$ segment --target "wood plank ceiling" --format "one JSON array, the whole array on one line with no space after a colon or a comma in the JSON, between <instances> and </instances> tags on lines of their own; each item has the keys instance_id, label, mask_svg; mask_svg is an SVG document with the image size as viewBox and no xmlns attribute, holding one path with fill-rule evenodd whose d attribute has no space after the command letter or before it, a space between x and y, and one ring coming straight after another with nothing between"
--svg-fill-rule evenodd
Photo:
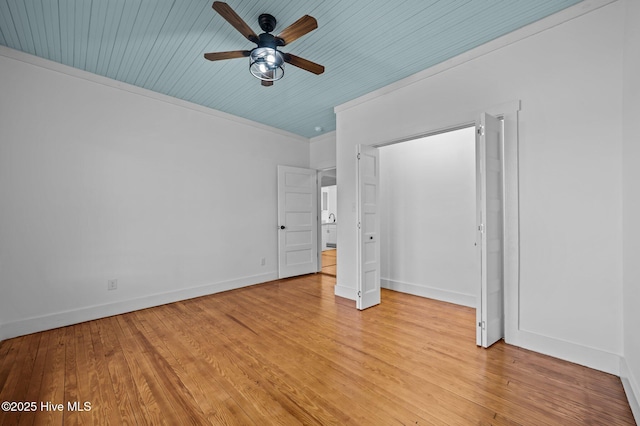
<instances>
[{"instance_id":1,"label":"wood plank ceiling","mask_svg":"<svg viewBox=\"0 0 640 426\"><path fill-rule=\"evenodd\" d=\"M401 1L361 0L346 1L332 0L226 0L229 5L257 32L261 32L256 19L262 13L270 13L278 19L276 34L306 13L318 19L319 28L282 49L324 65L326 72L319 76L286 65L284 78L270 87L263 87L249 72L248 58L216 62L202 59L205 52L247 49L254 47L212 9L213 0L0 0L0 44L21 51L93 73L252 120L310 138L336 128L333 107L437 64L487 42L577 3L582 0L405 0Z\"/></svg>"}]
</instances>

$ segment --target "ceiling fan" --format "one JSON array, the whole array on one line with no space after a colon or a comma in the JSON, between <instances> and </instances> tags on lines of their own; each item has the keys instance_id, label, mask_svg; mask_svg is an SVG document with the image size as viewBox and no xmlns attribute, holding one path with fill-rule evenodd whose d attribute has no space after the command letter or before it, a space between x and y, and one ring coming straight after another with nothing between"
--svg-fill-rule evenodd
<instances>
[{"instance_id":1,"label":"ceiling fan","mask_svg":"<svg viewBox=\"0 0 640 426\"><path fill-rule=\"evenodd\" d=\"M313 17L306 15L299 19L281 32L276 36L271 34L276 25L276 18L269 14L261 14L258 19L260 27L264 32L258 36L226 2L215 1L212 7L218 13L247 39L258 46L250 50L241 50L221 52L205 53L204 56L207 60L214 61L246 57L250 57L250 70L252 75L261 80L263 86L272 86L273 82L283 77L284 71L284 62L318 75L324 73L324 66L294 55L279 51L278 48L287 45L317 28L317 21Z\"/></svg>"}]
</instances>

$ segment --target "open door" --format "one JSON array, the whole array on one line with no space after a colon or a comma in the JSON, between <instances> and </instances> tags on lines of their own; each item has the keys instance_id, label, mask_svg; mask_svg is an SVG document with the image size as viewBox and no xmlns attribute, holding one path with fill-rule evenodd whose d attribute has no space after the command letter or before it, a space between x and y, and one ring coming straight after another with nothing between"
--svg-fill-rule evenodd
<instances>
[{"instance_id":1,"label":"open door","mask_svg":"<svg viewBox=\"0 0 640 426\"><path fill-rule=\"evenodd\" d=\"M357 212L358 228L357 273L357 296L356 301L357 309L363 310L380 303L380 244L379 240L380 228L378 207L379 193L379 153L377 148L363 145L357 145Z\"/></svg>"},{"instance_id":2,"label":"open door","mask_svg":"<svg viewBox=\"0 0 640 426\"><path fill-rule=\"evenodd\" d=\"M479 252L481 267L481 283L479 299L479 305L477 309L477 345L487 347L504 337L504 275L503 271L504 247L504 237L503 220L504 214L503 175L503 140L502 121L490 115L483 113L476 126L477 221L478 229Z\"/></svg>"},{"instance_id":3,"label":"open door","mask_svg":"<svg viewBox=\"0 0 640 426\"><path fill-rule=\"evenodd\" d=\"M285 166L278 166L278 218L279 278L283 278L318 272L318 264L317 171L309 169Z\"/></svg>"}]
</instances>

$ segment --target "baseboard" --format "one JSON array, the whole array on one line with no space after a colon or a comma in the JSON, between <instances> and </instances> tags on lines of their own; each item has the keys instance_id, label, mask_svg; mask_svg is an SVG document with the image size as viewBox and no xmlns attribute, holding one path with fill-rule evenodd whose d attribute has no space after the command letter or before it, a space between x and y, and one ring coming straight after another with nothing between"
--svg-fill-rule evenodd
<instances>
[{"instance_id":1,"label":"baseboard","mask_svg":"<svg viewBox=\"0 0 640 426\"><path fill-rule=\"evenodd\" d=\"M341 286L336 284L334 288L334 294L337 296L352 300L355 300L355 294L356 292L354 288Z\"/></svg>"},{"instance_id":2,"label":"baseboard","mask_svg":"<svg viewBox=\"0 0 640 426\"><path fill-rule=\"evenodd\" d=\"M70 325L138 310L217 293L275 280L279 279L276 272L250 276L222 282L189 288L106 304L93 306L36 317L29 318L0 325L0 341L19 336Z\"/></svg>"},{"instance_id":3,"label":"baseboard","mask_svg":"<svg viewBox=\"0 0 640 426\"><path fill-rule=\"evenodd\" d=\"M637 424L640 424L640 388L638 384L639 383L633 375L627 365L626 358L622 357L620 361L620 376L626 395L634 417Z\"/></svg>"},{"instance_id":4,"label":"baseboard","mask_svg":"<svg viewBox=\"0 0 640 426\"><path fill-rule=\"evenodd\" d=\"M510 344L574 363L618 376L620 375L620 355L594 348L554 338L523 330L517 330L515 338L506 340L506 343Z\"/></svg>"},{"instance_id":5,"label":"baseboard","mask_svg":"<svg viewBox=\"0 0 640 426\"><path fill-rule=\"evenodd\" d=\"M413 284L382 278L381 281L381 287L392 290L437 300L460 305L476 308L477 306L477 301L475 296L441 289L433 287Z\"/></svg>"},{"instance_id":6,"label":"baseboard","mask_svg":"<svg viewBox=\"0 0 640 426\"><path fill-rule=\"evenodd\" d=\"M517 330L515 339L507 340L507 343L537 352L619 376L621 359L620 355L581 345L541 335L529 331ZM410 294L476 308L476 297L446 290L385 279L381 279L381 287ZM632 388L637 391L637 386Z\"/></svg>"}]
</instances>

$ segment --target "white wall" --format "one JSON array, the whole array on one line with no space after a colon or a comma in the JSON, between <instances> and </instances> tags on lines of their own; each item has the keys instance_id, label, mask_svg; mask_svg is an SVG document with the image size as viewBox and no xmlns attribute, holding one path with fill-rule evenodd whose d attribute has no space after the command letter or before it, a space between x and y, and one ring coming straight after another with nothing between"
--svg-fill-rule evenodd
<instances>
[{"instance_id":1,"label":"white wall","mask_svg":"<svg viewBox=\"0 0 640 426\"><path fill-rule=\"evenodd\" d=\"M314 138L310 139L310 167L314 169L322 170L336 167L336 132L333 131Z\"/></svg>"},{"instance_id":2,"label":"white wall","mask_svg":"<svg viewBox=\"0 0 640 426\"><path fill-rule=\"evenodd\" d=\"M640 58L640 2L633 0L627 0L625 4L626 8L623 89L624 96L623 171L623 203L624 269L624 342L623 379L636 420L640 423L640 261L640 222L640 184L640 136L638 132L638 118L640 114Z\"/></svg>"},{"instance_id":3,"label":"white wall","mask_svg":"<svg viewBox=\"0 0 640 426\"><path fill-rule=\"evenodd\" d=\"M426 71L424 78L415 78L337 108L337 133L338 203L342 226L338 234L338 266L336 294L355 298L356 271L355 267L356 239L355 220L355 144L374 145L472 121L484 110L503 103L521 99L519 137L520 281L513 283L521 296L516 304L518 331L512 343L614 373L619 371L619 357L622 353L622 195L621 191L622 39L624 11L618 1L514 43L472 59L451 68L439 68L437 72ZM584 13L579 4L567 13Z\"/></svg>"},{"instance_id":4,"label":"white wall","mask_svg":"<svg viewBox=\"0 0 640 426\"><path fill-rule=\"evenodd\" d=\"M106 315L270 280L277 278L277 242L276 165L309 166L309 140L222 114L3 48L0 52L0 206L0 339ZM118 279L118 290L107 291L108 279Z\"/></svg>"},{"instance_id":5,"label":"white wall","mask_svg":"<svg viewBox=\"0 0 640 426\"><path fill-rule=\"evenodd\" d=\"M380 151L380 167L381 279L382 287L459 304L475 307L480 278L480 267L475 244L476 239L475 138L474 127L382 147Z\"/></svg>"}]
</instances>

